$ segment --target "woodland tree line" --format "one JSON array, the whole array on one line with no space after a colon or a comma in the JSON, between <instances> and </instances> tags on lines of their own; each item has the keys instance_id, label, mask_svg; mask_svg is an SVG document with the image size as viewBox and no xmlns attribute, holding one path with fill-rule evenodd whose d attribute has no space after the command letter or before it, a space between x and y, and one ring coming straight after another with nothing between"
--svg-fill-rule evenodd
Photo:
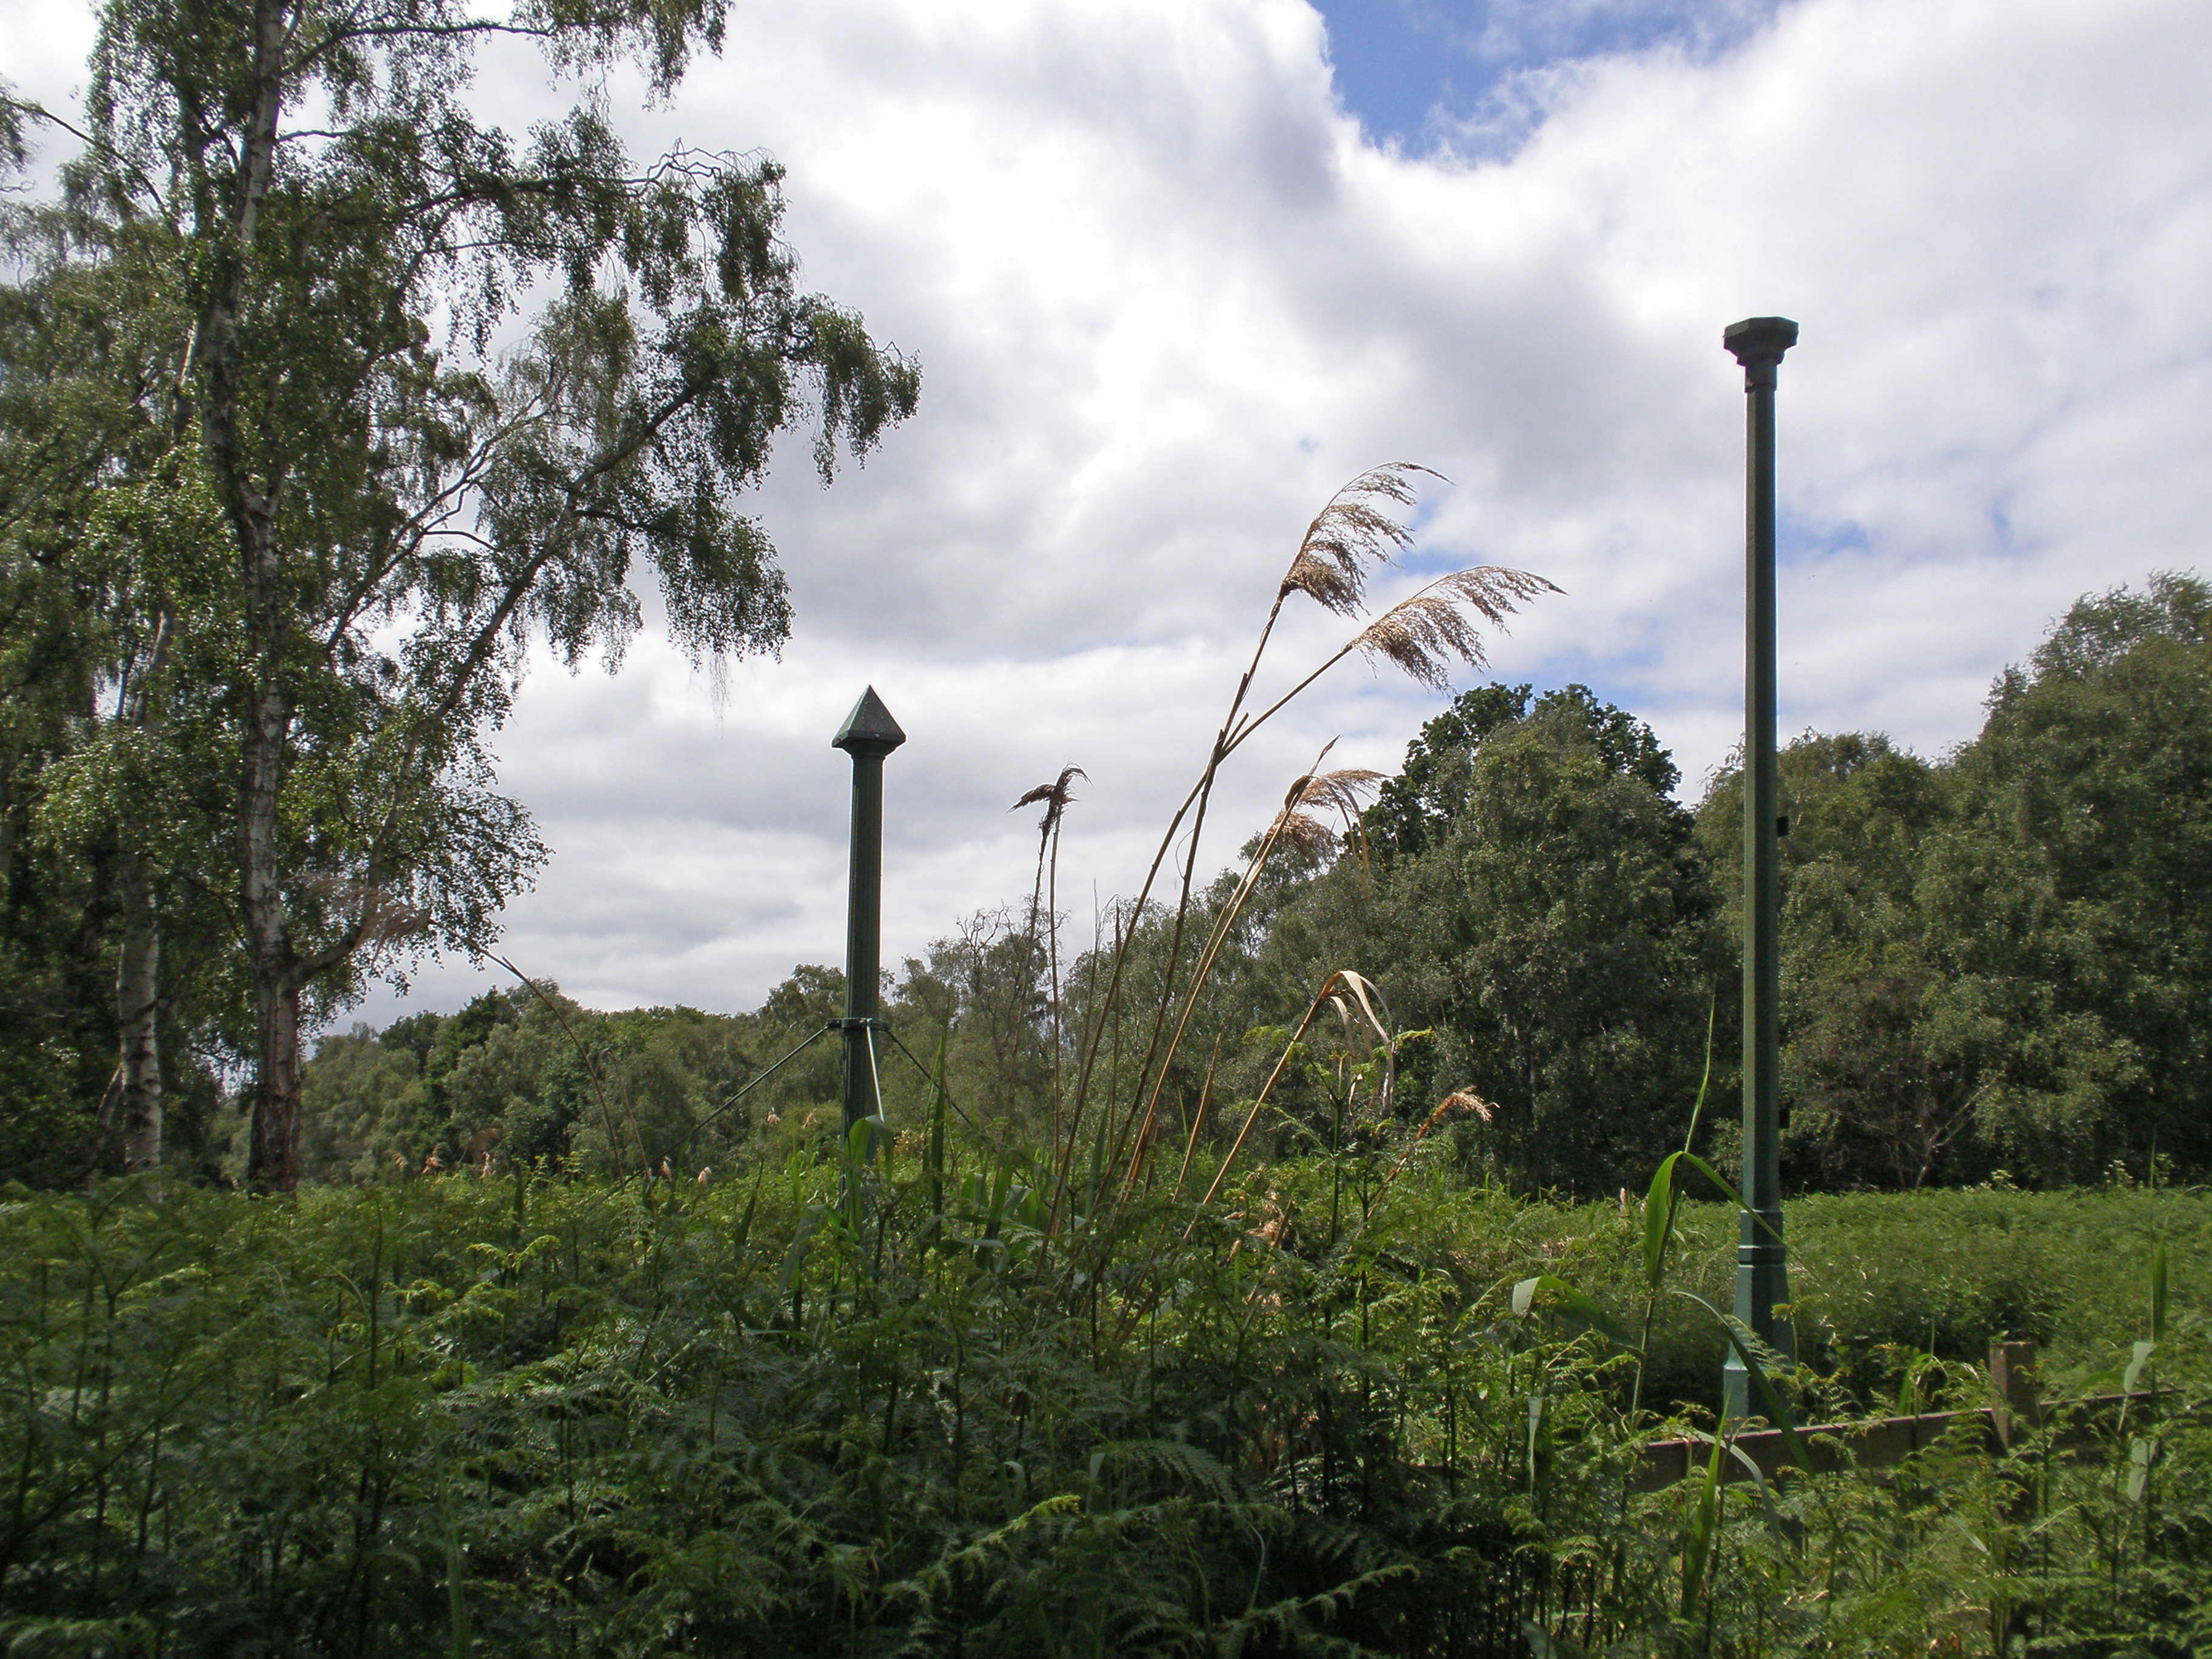
<instances>
[{"instance_id":1,"label":"woodland tree line","mask_svg":"<svg viewBox=\"0 0 2212 1659\"><path fill-rule=\"evenodd\" d=\"M2192 577L2169 575L2078 603L2026 663L1997 682L1980 735L1937 762L1912 756L1877 734L1804 735L1784 751L1785 1170L1799 1188L1906 1188L2008 1178L2022 1185L2096 1184L2114 1172L2198 1175L2212 1165L2203 1012L2212 986L2211 592ZM1707 1147L1726 1164L1732 1144L1740 799L1736 773L1724 769L1686 809L1674 763L1647 725L1587 691L1491 684L1465 693L1429 724L1351 830L1279 853L1241 917L1170 1078L1169 1134L1186 1134L1213 1066L1208 1133L1234 1127L1312 988L1335 966L1356 966L1382 986L1399 1026L1432 1033L1404 1047L1399 1115L1413 1123L1456 1090L1483 1101L1443 1126L1468 1178L1589 1195L1635 1186L1682 1135L1711 1052ZM461 1009L325 1037L306 1072L302 1170L313 1179L373 1180L509 1159L696 1168L824 1141L836 1125L836 1047L823 1040L734 1105L736 1091L842 1009L839 973L802 965L752 1013L722 1017L678 1007L599 1014L522 984ZM1100 951L1063 962L1056 1022L1049 950L1027 899L969 920L887 980L889 1015L906 1054L887 1051L886 1102L894 1127L919 1123L938 1055L955 1106L988 1131L1034 1145L1049 1115L1055 1045L1064 1066L1097 1012ZM1328 1041L1309 1041L1307 1063L1262 1129L1282 1152L1328 1142ZM1166 911L1140 919L1130 963L1142 1012L1165 951Z\"/></svg>"},{"instance_id":2,"label":"woodland tree line","mask_svg":"<svg viewBox=\"0 0 2212 1659\"><path fill-rule=\"evenodd\" d=\"M81 115L0 100L0 1226L1 1644L12 1653L1583 1652L2027 1652L2203 1647L2207 1526L2194 1197L2166 1188L2089 1198L1991 1190L2212 1170L2204 1010L2212 984L2212 592L2191 574L2084 599L1993 692L1980 736L1932 762L1871 734L1807 735L1785 757L1787 1171L1801 1188L1988 1182L1979 1192L1810 1199L1793 1213L1801 1365L1777 1379L1808 1413L1986 1394L1971 1359L2000 1330L2070 1341L2075 1394L2148 1382L2172 1403L2103 1419L2088 1463L2044 1457L2078 1401L1994 1459L1949 1438L1904 1478L1724 1484L1717 1441L1700 1480L1639 1496L1621 1477L1716 1376L1722 1295L1735 1217L1666 1187L1702 1084L1701 1147L1729 1161L1737 781L1723 769L1692 806L1652 731L1586 690L1480 685L1426 726L1398 774L1302 777L1235 872L1206 884L1196 835L1233 751L1324 672L1355 653L1444 693L1541 577L1478 566L1370 607L1422 469L1391 463L1356 477L1309 525L1141 895L1090 930L1054 916L1072 770L1042 788L1038 868L890 977L886 1157L836 1133L834 970L801 965L750 1014L586 1010L536 981L373 1030L341 1029L364 985L428 951L479 954L546 850L492 775L492 744L533 648L615 666L652 602L700 666L778 647L793 623L774 545L745 500L790 434L827 482L917 407L918 366L798 279L775 163L754 154L626 155L608 112L621 65L661 94L724 35L724 0L104 0ZM478 118L473 52L535 46L573 106L521 136ZM1282 696L1268 646L1286 605L1315 605L1357 631Z\"/></svg>"},{"instance_id":3,"label":"woodland tree line","mask_svg":"<svg viewBox=\"0 0 2212 1659\"><path fill-rule=\"evenodd\" d=\"M283 0L104 4L79 118L0 91L0 862L5 872L6 1165L34 1179L201 1158L222 1076L246 1073L251 1185L280 1190L296 1183L302 1036L410 950L472 951L489 944L498 908L545 855L523 807L496 792L489 748L538 641L568 664L619 661L653 588L675 642L703 665L781 644L791 611L770 537L741 507L784 433L808 434L823 482L915 408L918 367L870 337L858 315L800 287L772 159L691 149L633 159L610 122L607 76L634 63L656 97L724 37L720 0L530 0L489 16L448 0L384 0L333 9ZM474 95L475 52L483 40L537 46L574 106L519 137L484 122Z\"/></svg>"},{"instance_id":4,"label":"woodland tree line","mask_svg":"<svg viewBox=\"0 0 2212 1659\"><path fill-rule=\"evenodd\" d=\"M724 33L719 0L530 0L495 18L440 0L383 0L335 11L276 0L104 6L80 121L0 90L0 1172L42 1186L165 1165L265 1190L481 1158L703 1162L769 1131L796 1135L831 1091L821 1048L727 1111L735 1090L836 1008L836 975L802 967L753 1014L588 1013L534 986L325 1042L365 985L424 951L478 953L547 849L493 775L491 748L533 646L617 665L653 586L676 643L708 669L787 638L791 609L769 535L742 507L785 434L806 435L823 483L916 408L918 366L799 281L772 160L690 150L632 159L607 119L605 76L629 61L661 93ZM1869 734L1805 738L1786 756L1789 1168L1800 1183L1908 1187L1994 1175L2045 1183L2212 1163L2207 1115L2207 592L2192 575L2084 600L1994 695L1979 738L1932 763ZM1176 1132L1256 1091L1268 1046L1332 969L1369 974L1411 1030L1397 1111L1410 1121L1463 1091L1448 1133L1468 1168L1524 1187L1611 1192L1680 1137L1711 1052L1712 1099L1726 1099L1733 1048L1734 781L1719 775L1693 810L1649 728L1587 693L1486 686L1460 696L1388 781L1328 774L1346 838L1301 812L1241 902L1228 877L1206 898L1234 923L1165 1076L1133 1079ZM894 983L895 1109L940 1048L960 1109L1015 1135L1052 1116L1056 1073L1089 1028L1097 1065L1146 1070L1156 1038L1121 1032L1174 1001L1206 921L1154 906L1109 921L1133 945L1105 990L1106 941L1059 955L1043 884L943 939ZM1549 584L1490 568L1447 575L1366 623L1346 647L1442 687L1448 659L1480 666L1479 631ZM1357 479L1313 522L1261 630L1291 597L1358 617L1366 574L1407 539L1393 517L1420 469L1395 465ZM477 41L532 41L576 94L569 112L517 137L481 121L471 93ZM1313 1042L1260 1131L1284 1147L1331 1138L1328 1045ZM1279 704L1224 729L1214 765Z\"/></svg>"}]
</instances>

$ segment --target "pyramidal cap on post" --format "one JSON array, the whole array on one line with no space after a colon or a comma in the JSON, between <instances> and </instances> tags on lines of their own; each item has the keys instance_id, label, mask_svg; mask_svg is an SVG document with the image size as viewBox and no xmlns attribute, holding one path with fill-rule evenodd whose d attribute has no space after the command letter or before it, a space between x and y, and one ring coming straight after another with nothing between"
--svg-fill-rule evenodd
<instances>
[{"instance_id":1,"label":"pyramidal cap on post","mask_svg":"<svg viewBox=\"0 0 2212 1659\"><path fill-rule=\"evenodd\" d=\"M886 755L903 744L907 737L872 685L866 690L832 740L833 746L854 754L870 753Z\"/></svg>"}]
</instances>

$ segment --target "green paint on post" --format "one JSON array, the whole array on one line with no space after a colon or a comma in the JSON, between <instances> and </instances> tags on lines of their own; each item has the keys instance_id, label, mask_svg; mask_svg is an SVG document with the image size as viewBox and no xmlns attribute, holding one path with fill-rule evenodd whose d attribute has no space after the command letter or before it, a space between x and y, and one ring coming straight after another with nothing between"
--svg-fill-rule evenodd
<instances>
[{"instance_id":1,"label":"green paint on post","mask_svg":"<svg viewBox=\"0 0 2212 1659\"><path fill-rule=\"evenodd\" d=\"M1795 1351L1791 1329L1774 1318L1773 1306L1789 1300L1779 1185L1778 1042L1778 775L1777 763L1775 398L1779 362L1799 337L1796 322L1769 316L1742 320L1724 330L1723 344L1743 367L1747 402L1747 470L1746 702L1744 778L1744 915L1742 982L1742 1206L1734 1310L1736 1319L1762 1342L1786 1356ZM1732 1350L1724 1365L1724 1411L1731 1419L1748 1415L1752 1391L1741 1355Z\"/></svg>"},{"instance_id":2,"label":"green paint on post","mask_svg":"<svg viewBox=\"0 0 2212 1659\"><path fill-rule=\"evenodd\" d=\"M853 761L845 1013L841 1023L843 1048L842 1126L848 1139L855 1125L879 1111L873 1041L879 1014L883 763L884 757L905 742L905 734L871 686L864 692L831 743L848 753Z\"/></svg>"}]
</instances>

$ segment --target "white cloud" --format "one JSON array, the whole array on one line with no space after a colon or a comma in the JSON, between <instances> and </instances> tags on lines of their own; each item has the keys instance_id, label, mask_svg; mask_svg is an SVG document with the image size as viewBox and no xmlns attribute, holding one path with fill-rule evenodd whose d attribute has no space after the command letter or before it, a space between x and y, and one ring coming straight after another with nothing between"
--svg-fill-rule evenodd
<instances>
[{"instance_id":1,"label":"white cloud","mask_svg":"<svg viewBox=\"0 0 2212 1659\"><path fill-rule=\"evenodd\" d=\"M2200 562L2211 434L2212 12L2190 0L1800 0L1731 51L1605 58L1544 81L1541 125L1506 160L1410 159L1370 147L1333 100L1320 18L1295 0L819 0L734 7L726 57L699 64L672 106L626 117L637 142L766 148L789 167L790 232L809 279L924 362L922 413L823 494L797 447L759 503L793 578L799 633L784 662L741 666L718 719L704 680L642 640L622 678L538 673L501 741L506 779L557 850L541 890L510 910L512 954L593 1001L748 1006L793 963L840 952L845 763L827 740L862 684L875 683L912 738L890 764L887 959L917 950L966 910L1025 894L1034 832L1006 803L1072 760L1093 777L1068 823L1063 890L1127 890L1192 774L1298 530L1336 483L1385 458L1426 461L1460 481L1427 505L1423 561L1515 562L1561 583L1492 653L1501 676L1588 680L1654 720L1693 783L1740 726L1741 391L1718 332L1738 315L1784 312L1805 330L1782 372L1784 726L1879 726L1929 751L1972 735L1988 680L2080 592ZM1218 863L1331 733L1346 760L1389 766L1435 701L1347 664L1238 764L1218 814ZM543 74L488 64L485 99L525 119ZM1278 674L1328 649L1336 625L1299 615L1279 644ZM430 974L425 994L450 1001L466 975Z\"/></svg>"}]
</instances>

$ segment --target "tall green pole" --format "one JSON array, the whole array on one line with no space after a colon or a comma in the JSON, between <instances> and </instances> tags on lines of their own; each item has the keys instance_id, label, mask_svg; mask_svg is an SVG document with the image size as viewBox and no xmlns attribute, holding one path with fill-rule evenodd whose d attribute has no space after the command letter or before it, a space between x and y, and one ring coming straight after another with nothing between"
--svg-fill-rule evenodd
<instances>
[{"instance_id":1,"label":"tall green pole","mask_svg":"<svg viewBox=\"0 0 2212 1659\"><path fill-rule=\"evenodd\" d=\"M1734 1304L1735 1317L1767 1346L1785 1355L1795 1352L1791 1326L1774 1318L1774 1306L1789 1299L1779 1180L1778 1054L1778 965L1779 792L1776 748L1775 398L1779 362L1799 337L1796 322L1771 317L1741 320L1724 330L1723 344L1743 367L1747 402L1747 474L1746 677L1743 851L1745 876L1742 975L1742 1207ZM1734 1419L1750 1414L1750 1379L1732 1350L1723 1372L1724 1413Z\"/></svg>"},{"instance_id":2,"label":"tall green pole","mask_svg":"<svg viewBox=\"0 0 2212 1659\"><path fill-rule=\"evenodd\" d=\"M871 686L864 692L833 740L833 746L848 751L853 762L845 1012L841 1024L842 1044L842 1126L848 1136L856 1123L877 1115L880 1108L873 1036L878 1024L880 939L883 763L885 757L904 743L905 735Z\"/></svg>"}]
</instances>

